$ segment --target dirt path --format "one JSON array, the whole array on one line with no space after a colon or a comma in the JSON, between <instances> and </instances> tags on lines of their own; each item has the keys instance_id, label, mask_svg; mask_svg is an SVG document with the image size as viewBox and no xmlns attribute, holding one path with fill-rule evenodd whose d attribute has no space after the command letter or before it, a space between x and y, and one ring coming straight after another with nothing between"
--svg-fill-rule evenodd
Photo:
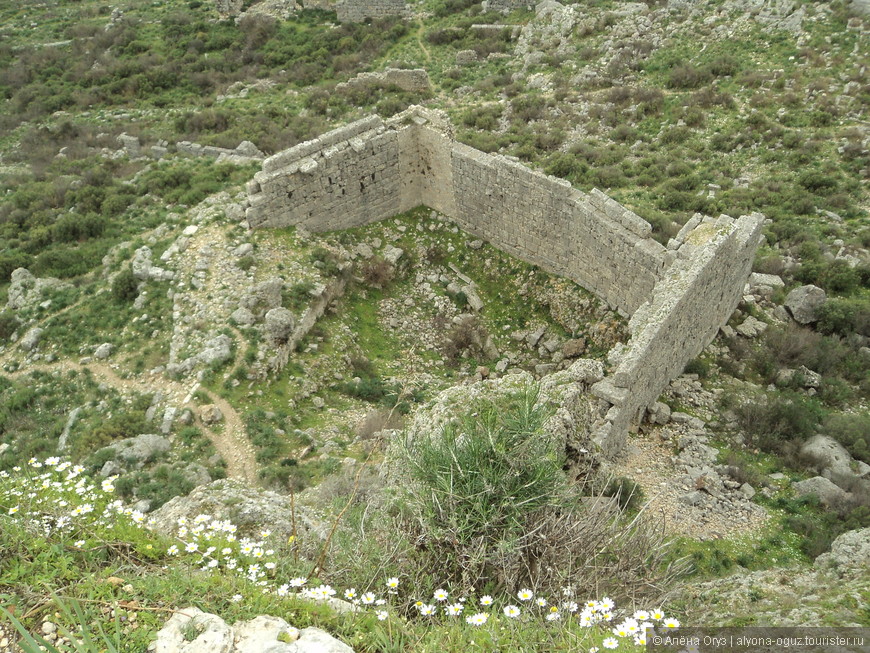
<instances>
[{"instance_id":1,"label":"dirt path","mask_svg":"<svg viewBox=\"0 0 870 653\"><path fill-rule=\"evenodd\" d=\"M420 48L423 53L427 64L431 63L431 56L430 52L424 43L421 37L424 30L424 24L422 18L417 19L418 24L418 28L415 33L415 38Z\"/></svg>"},{"instance_id":2,"label":"dirt path","mask_svg":"<svg viewBox=\"0 0 870 653\"><path fill-rule=\"evenodd\" d=\"M137 378L121 378L113 368L103 363L80 364L69 361L60 361L55 363L36 364L6 375L15 378L24 376L34 371L89 371L99 380L119 390L144 394L158 390L164 393L168 402L181 408L189 406L194 414L196 424L209 439L226 462L228 476L253 484L257 484L257 465L253 447L248 439L242 419L227 401L205 388L199 388L223 414L223 423L219 429L211 428L202 423L198 416L199 405L191 396L198 384L189 388L179 382L173 381L161 376L148 380Z\"/></svg>"}]
</instances>

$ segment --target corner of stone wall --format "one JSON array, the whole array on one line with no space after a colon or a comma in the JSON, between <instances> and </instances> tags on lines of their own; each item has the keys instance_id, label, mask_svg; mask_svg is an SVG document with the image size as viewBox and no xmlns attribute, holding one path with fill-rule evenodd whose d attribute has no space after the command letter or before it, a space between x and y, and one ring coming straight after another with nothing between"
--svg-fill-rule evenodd
<instances>
[{"instance_id":1,"label":"corner of stone wall","mask_svg":"<svg viewBox=\"0 0 870 653\"><path fill-rule=\"evenodd\" d=\"M735 220L727 216L716 218L695 216L674 240L669 250L676 252L676 258L665 276L656 286L651 300L637 309L629 323L631 338L627 344L613 349L609 357L614 365L613 372L591 387L592 394L604 402L603 423L596 429L594 440L605 456L612 455L621 450L628 431L638 424L644 412L658 397L668 384L715 336L719 328L726 323L738 303L760 240L764 215L755 213Z\"/></svg>"}]
</instances>

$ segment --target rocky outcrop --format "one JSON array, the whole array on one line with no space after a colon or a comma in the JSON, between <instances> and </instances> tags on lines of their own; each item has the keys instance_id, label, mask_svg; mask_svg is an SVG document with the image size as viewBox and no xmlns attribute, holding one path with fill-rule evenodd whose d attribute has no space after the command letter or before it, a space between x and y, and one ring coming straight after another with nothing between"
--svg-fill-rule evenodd
<instances>
[{"instance_id":1,"label":"rocky outcrop","mask_svg":"<svg viewBox=\"0 0 870 653\"><path fill-rule=\"evenodd\" d=\"M201 514L207 514L216 519L231 520L238 528L241 535L257 533L266 527L286 538L294 533L294 517L289 496L248 486L239 481L222 479L197 488L187 496L175 497L153 513L148 527L166 535L174 535L177 531L179 518L184 517L190 520ZM295 525L298 533L306 532L325 538L328 528L319 521L317 513L312 509L296 504Z\"/></svg>"},{"instance_id":2,"label":"rocky outcrop","mask_svg":"<svg viewBox=\"0 0 870 653\"><path fill-rule=\"evenodd\" d=\"M832 544L831 551L818 556L815 562L815 566L820 569L832 570L841 575L856 573L867 572L870 567L870 528L846 532L839 536Z\"/></svg>"},{"instance_id":3,"label":"rocky outcrop","mask_svg":"<svg viewBox=\"0 0 870 653\"><path fill-rule=\"evenodd\" d=\"M97 455L105 451L113 451L113 460L121 464L131 466L136 469L141 469L147 462L151 462L170 450L170 443L168 439L156 434L144 434L118 441L97 451Z\"/></svg>"},{"instance_id":4,"label":"rocky outcrop","mask_svg":"<svg viewBox=\"0 0 870 653\"><path fill-rule=\"evenodd\" d=\"M231 627L219 616L204 612L194 606L177 611L158 633L155 641L150 649L157 653L354 653L351 648L322 630L311 627L299 630L280 618L271 616L260 616L248 621L238 622Z\"/></svg>"},{"instance_id":5,"label":"rocky outcrop","mask_svg":"<svg viewBox=\"0 0 870 653\"><path fill-rule=\"evenodd\" d=\"M30 309L45 300L45 296L47 292L63 288L69 285L55 278L38 278L33 275L25 268L18 268L11 273L11 281L7 296L7 308L14 310Z\"/></svg>"}]
</instances>

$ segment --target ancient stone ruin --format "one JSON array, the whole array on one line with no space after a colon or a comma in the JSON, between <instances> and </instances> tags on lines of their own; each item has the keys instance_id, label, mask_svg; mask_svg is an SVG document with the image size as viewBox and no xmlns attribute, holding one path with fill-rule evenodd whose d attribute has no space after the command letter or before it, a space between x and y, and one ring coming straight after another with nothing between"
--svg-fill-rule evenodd
<instances>
[{"instance_id":1,"label":"ancient stone ruin","mask_svg":"<svg viewBox=\"0 0 870 653\"><path fill-rule=\"evenodd\" d=\"M316 232L351 228L377 221L425 204L451 218L460 228L490 242L493 246L589 289L629 320L630 341L610 351L611 373L591 388L600 401L600 415L592 428L593 440L607 456L619 452L627 434L668 385L713 338L738 305L760 239L763 215L754 214L738 218L694 216L666 247L651 238L651 225L596 189L586 195L565 181L536 172L507 157L482 152L456 141L448 121L439 113L414 107L387 122L373 115L269 157L248 187L250 205L246 217L251 228L297 226Z\"/></svg>"},{"instance_id":2,"label":"ancient stone ruin","mask_svg":"<svg viewBox=\"0 0 870 653\"><path fill-rule=\"evenodd\" d=\"M404 0L340 0L335 6L339 22L361 22L369 18L378 19L393 16L409 17L409 10Z\"/></svg>"}]
</instances>

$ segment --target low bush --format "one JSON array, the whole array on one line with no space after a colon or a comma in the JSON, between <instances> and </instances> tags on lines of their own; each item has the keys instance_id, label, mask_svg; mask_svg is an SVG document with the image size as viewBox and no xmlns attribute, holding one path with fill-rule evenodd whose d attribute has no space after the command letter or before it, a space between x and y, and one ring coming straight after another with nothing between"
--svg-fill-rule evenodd
<instances>
[{"instance_id":1,"label":"low bush","mask_svg":"<svg viewBox=\"0 0 870 653\"><path fill-rule=\"evenodd\" d=\"M111 295L114 301L123 304L132 302L138 296L138 281L130 268L125 268L117 274L113 280L111 286Z\"/></svg>"},{"instance_id":2,"label":"low bush","mask_svg":"<svg viewBox=\"0 0 870 653\"><path fill-rule=\"evenodd\" d=\"M818 401L794 392L783 392L748 401L737 408L738 424L747 437L748 444L767 452L783 455L787 457L792 456L799 447L801 443L814 434L822 419L824 413Z\"/></svg>"}]
</instances>

